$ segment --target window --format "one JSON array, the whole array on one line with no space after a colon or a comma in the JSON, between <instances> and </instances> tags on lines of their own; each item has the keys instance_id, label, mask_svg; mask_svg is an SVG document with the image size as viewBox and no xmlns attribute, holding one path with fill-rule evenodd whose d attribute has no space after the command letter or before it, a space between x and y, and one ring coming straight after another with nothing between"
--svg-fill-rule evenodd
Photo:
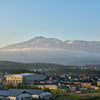
<instances>
[{"instance_id":1,"label":"window","mask_svg":"<svg viewBox=\"0 0 100 100\"><path fill-rule=\"evenodd\" d=\"M19 80L19 83L21 83L21 80Z\"/></svg>"},{"instance_id":2,"label":"window","mask_svg":"<svg viewBox=\"0 0 100 100\"><path fill-rule=\"evenodd\" d=\"M18 80L16 80L16 83L18 83Z\"/></svg>"},{"instance_id":3,"label":"window","mask_svg":"<svg viewBox=\"0 0 100 100\"><path fill-rule=\"evenodd\" d=\"M9 84L9 79L8 82Z\"/></svg>"},{"instance_id":4,"label":"window","mask_svg":"<svg viewBox=\"0 0 100 100\"><path fill-rule=\"evenodd\" d=\"M15 80L13 80L13 85L15 82Z\"/></svg>"},{"instance_id":5,"label":"window","mask_svg":"<svg viewBox=\"0 0 100 100\"><path fill-rule=\"evenodd\" d=\"M10 98L7 98L7 100L10 100Z\"/></svg>"}]
</instances>

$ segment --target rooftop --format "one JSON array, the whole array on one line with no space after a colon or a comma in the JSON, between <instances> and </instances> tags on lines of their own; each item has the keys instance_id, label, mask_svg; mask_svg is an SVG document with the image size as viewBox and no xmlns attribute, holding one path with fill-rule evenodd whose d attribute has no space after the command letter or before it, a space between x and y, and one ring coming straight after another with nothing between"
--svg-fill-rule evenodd
<instances>
[{"instance_id":1,"label":"rooftop","mask_svg":"<svg viewBox=\"0 0 100 100\"><path fill-rule=\"evenodd\" d=\"M14 75L24 76L35 75L32 73L22 73L18 74L16 74Z\"/></svg>"},{"instance_id":2,"label":"rooftop","mask_svg":"<svg viewBox=\"0 0 100 100\"><path fill-rule=\"evenodd\" d=\"M24 92L31 94L39 94L45 91L46 90L40 89L11 89L4 91L0 91L0 96L16 96L21 94L22 93L26 93Z\"/></svg>"}]
</instances>

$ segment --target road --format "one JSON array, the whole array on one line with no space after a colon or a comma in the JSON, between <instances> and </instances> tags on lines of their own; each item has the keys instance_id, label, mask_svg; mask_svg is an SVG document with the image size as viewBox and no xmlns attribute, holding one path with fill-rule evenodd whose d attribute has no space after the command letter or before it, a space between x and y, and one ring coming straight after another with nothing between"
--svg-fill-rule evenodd
<instances>
[{"instance_id":1,"label":"road","mask_svg":"<svg viewBox=\"0 0 100 100\"><path fill-rule=\"evenodd\" d=\"M73 98L63 97L55 97L48 100L75 100L77 98Z\"/></svg>"}]
</instances>

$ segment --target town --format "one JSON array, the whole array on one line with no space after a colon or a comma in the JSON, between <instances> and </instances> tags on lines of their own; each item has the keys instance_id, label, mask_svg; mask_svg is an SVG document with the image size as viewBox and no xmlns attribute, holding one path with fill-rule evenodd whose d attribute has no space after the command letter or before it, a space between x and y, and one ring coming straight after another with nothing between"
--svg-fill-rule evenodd
<instances>
[{"instance_id":1,"label":"town","mask_svg":"<svg viewBox=\"0 0 100 100\"><path fill-rule=\"evenodd\" d=\"M27 68L28 69L16 69L11 72L0 72L0 99L3 100L7 98L7 99L14 100L21 100L40 99L48 99L52 100L58 98L56 99L63 97L69 98L74 100L80 97L89 96L91 96L91 94L95 96L99 96L100 94L100 74L99 76L100 71L96 69L98 68L99 70L99 65L94 67L89 65L83 66L67 66L67 68L61 65L58 65L62 67L61 68L57 66L57 67L48 67L42 68L40 67L39 69L39 65L43 65L43 64L39 63L41 64L37 64L37 69L36 66L32 68L32 66ZM86 73L81 73L77 72L78 70L82 72L83 71ZM52 65L50 66L56 66L55 64L51 64ZM77 70L76 72L75 74L75 70ZM45 67L46 65L46 64L44 64ZM51 65L49 64L48 63L47 65ZM8 62L11 63L13 62ZM73 72L74 69L74 74ZM16 66L16 63L15 64ZM66 71L63 71L64 70Z\"/></svg>"},{"instance_id":2,"label":"town","mask_svg":"<svg viewBox=\"0 0 100 100\"><path fill-rule=\"evenodd\" d=\"M100 0L0 0L0 100L100 100L100 12Z\"/></svg>"}]
</instances>

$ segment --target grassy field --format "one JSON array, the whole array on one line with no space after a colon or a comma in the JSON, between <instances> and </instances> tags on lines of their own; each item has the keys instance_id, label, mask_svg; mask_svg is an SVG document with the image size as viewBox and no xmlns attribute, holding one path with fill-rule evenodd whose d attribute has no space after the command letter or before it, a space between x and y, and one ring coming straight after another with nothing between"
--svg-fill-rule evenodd
<instances>
[{"instance_id":1,"label":"grassy field","mask_svg":"<svg viewBox=\"0 0 100 100\"><path fill-rule=\"evenodd\" d=\"M78 94L75 94L75 96L83 96L81 97L86 96L100 96L100 93L82 93Z\"/></svg>"},{"instance_id":2,"label":"grassy field","mask_svg":"<svg viewBox=\"0 0 100 100\"><path fill-rule=\"evenodd\" d=\"M53 94L62 94L64 92L62 91L66 89L50 89L50 92Z\"/></svg>"},{"instance_id":3,"label":"grassy field","mask_svg":"<svg viewBox=\"0 0 100 100\"><path fill-rule=\"evenodd\" d=\"M81 91L100 91L100 89L81 89Z\"/></svg>"},{"instance_id":4,"label":"grassy field","mask_svg":"<svg viewBox=\"0 0 100 100\"><path fill-rule=\"evenodd\" d=\"M57 96L64 97L71 97L76 98L85 97L89 97L100 96L100 93L74 93L76 92L72 93L66 93L68 92L64 93L63 94L63 90L64 90L66 89L51 89L50 91L53 95L54 96L59 95ZM95 90L98 91L100 91L100 89ZM92 92L92 89L91 90ZM85 99L84 98L84 100L85 100Z\"/></svg>"},{"instance_id":5,"label":"grassy field","mask_svg":"<svg viewBox=\"0 0 100 100\"><path fill-rule=\"evenodd\" d=\"M77 93L70 93L64 92L63 94L63 90L67 90L65 89L50 89L50 91L53 95L53 96L66 97L72 97L72 98L76 97L75 94Z\"/></svg>"}]
</instances>

